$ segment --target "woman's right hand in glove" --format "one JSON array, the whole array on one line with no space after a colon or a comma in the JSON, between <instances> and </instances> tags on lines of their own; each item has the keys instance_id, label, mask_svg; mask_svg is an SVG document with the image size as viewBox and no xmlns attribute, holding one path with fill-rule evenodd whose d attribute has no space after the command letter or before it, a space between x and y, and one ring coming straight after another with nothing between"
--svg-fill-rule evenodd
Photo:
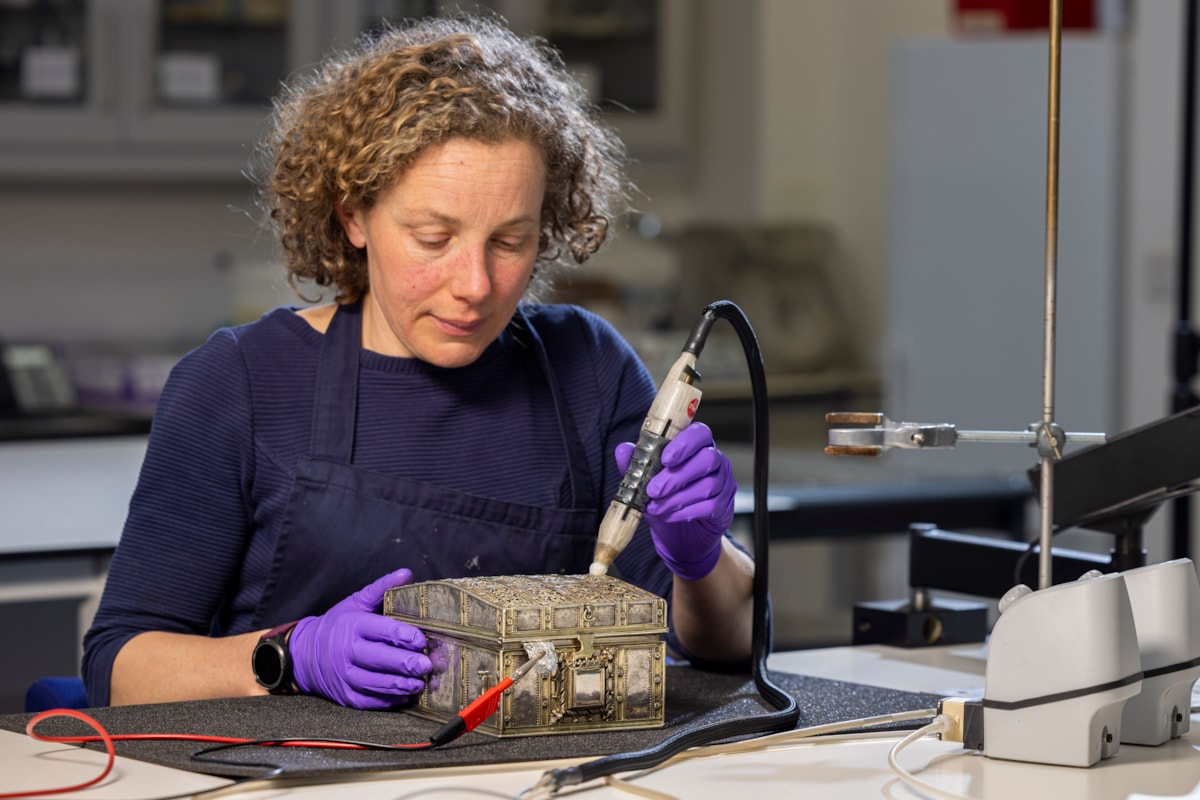
<instances>
[{"instance_id":1,"label":"woman's right hand in glove","mask_svg":"<svg viewBox=\"0 0 1200 800\"><path fill-rule=\"evenodd\" d=\"M386 590L412 582L412 572L402 568L381 578L339 602L323 615L301 619L290 634L289 647L296 685L304 693L322 696L346 706L362 709L386 709L405 704L422 691L433 664L422 651L426 645L425 636L417 627L381 614Z\"/></svg>"}]
</instances>

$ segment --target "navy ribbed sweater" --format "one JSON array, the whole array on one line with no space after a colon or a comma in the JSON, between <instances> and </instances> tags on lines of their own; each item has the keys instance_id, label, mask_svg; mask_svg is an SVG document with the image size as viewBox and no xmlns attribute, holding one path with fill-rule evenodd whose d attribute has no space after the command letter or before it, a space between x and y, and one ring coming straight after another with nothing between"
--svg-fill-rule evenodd
<instances>
[{"instance_id":1,"label":"navy ribbed sweater","mask_svg":"<svg viewBox=\"0 0 1200 800\"><path fill-rule=\"evenodd\" d=\"M323 336L288 308L279 308L248 324L219 330L179 362L171 372L155 415L147 452L95 621L85 638L83 672L91 706L107 705L112 664L120 648L134 635L151 630L221 636L246 632L262 595L284 507L290 495L296 464L309 448L317 358ZM566 457L544 375L510 332L505 332L472 366L447 370L419 361L362 351L353 464L364 469L424 481L473 494L531 505L562 507L568 484ZM630 346L600 317L571 306L527 306L526 313L545 343L571 409L593 480L597 524L620 481L611 452L621 441L634 441L655 391L653 380ZM623 578L669 599L671 579L643 529L615 565ZM359 585L344 587L346 595L380 576L364 575ZM529 563L526 575L545 571L540 564Z\"/></svg>"}]
</instances>

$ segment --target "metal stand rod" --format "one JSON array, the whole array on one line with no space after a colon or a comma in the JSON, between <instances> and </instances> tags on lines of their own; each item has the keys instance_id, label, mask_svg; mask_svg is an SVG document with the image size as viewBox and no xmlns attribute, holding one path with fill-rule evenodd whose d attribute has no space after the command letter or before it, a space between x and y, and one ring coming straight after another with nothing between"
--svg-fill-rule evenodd
<instances>
[{"instance_id":1,"label":"metal stand rod","mask_svg":"<svg viewBox=\"0 0 1200 800\"><path fill-rule=\"evenodd\" d=\"M967 442L978 442L997 443L1010 442L1036 445L1039 440L1038 432L1033 430L1018 431L956 430L956 441ZM1103 444L1107 442L1108 438L1107 434L1096 432L1073 432L1064 434L1066 441L1076 444Z\"/></svg>"},{"instance_id":2,"label":"metal stand rod","mask_svg":"<svg viewBox=\"0 0 1200 800\"><path fill-rule=\"evenodd\" d=\"M1047 434L1051 430L1054 420L1056 294L1057 288L1057 247L1059 104L1061 61L1061 0L1050 0L1049 86L1046 203L1044 339L1042 405L1042 425ZM1053 488L1053 467L1057 455L1050 447L1041 450L1041 467L1039 493L1041 510L1040 523L1039 588L1047 588L1052 585ZM1046 441L1054 440L1048 435Z\"/></svg>"}]
</instances>

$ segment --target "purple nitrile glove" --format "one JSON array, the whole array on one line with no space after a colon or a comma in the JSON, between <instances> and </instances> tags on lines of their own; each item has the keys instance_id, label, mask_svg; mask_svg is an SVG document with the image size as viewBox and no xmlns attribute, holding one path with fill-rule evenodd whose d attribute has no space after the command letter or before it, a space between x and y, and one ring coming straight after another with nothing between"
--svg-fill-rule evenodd
<instances>
[{"instance_id":1,"label":"purple nitrile glove","mask_svg":"<svg viewBox=\"0 0 1200 800\"><path fill-rule=\"evenodd\" d=\"M662 470L645 485L648 501L642 516L648 521L656 550L673 573L686 580L697 580L709 574L719 560L723 538L734 517L734 498L737 487L729 461L715 446L711 430L703 423L693 422L662 449ZM619 471L623 473L628 467L636 445L622 442L616 449L615 456Z\"/></svg>"},{"instance_id":2,"label":"purple nitrile glove","mask_svg":"<svg viewBox=\"0 0 1200 800\"><path fill-rule=\"evenodd\" d=\"M409 583L413 579L410 569L400 569L379 579L341 601L324 614L301 619L291 633L289 644L296 684L304 693L320 695L346 706L362 709L387 709L406 703L424 688L424 677L433 669L430 659L420 651L426 646L425 636L418 628L381 614L384 593L389 589Z\"/></svg>"}]
</instances>

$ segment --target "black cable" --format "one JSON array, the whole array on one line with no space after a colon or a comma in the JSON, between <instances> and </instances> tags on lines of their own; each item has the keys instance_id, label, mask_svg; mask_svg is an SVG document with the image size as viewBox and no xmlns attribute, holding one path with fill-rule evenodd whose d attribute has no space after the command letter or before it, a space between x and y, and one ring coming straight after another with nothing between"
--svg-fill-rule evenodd
<instances>
[{"instance_id":1,"label":"black cable","mask_svg":"<svg viewBox=\"0 0 1200 800\"><path fill-rule=\"evenodd\" d=\"M795 699L771 681L765 664L770 646L768 591L769 575L769 525L767 509L767 491L769 467L768 424L765 372L757 339L744 313L731 301L718 301L704 308L703 320L726 319L734 326L745 352L751 381L754 434L753 494L754 498L753 522L755 569L753 587L752 674L760 695L778 710L761 715L717 722L683 731L650 748L603 757L576 766L547 771L538 786L552 792L609 775L654 767L686 749L734 737L793 729L799 718L799 709Z\"/></svg>"},{"instance_id":2,"label":"black cable","mask_svg":"<svg viewBox=\"0 0 1200 800\"><path fill-rule=\"evenodd\" d=\"M769 615L769 547L770 541L768 508L769 452L768 399L763 360L756 336L744 312L731 301L717 301L705 309L729 321L739 337L747 362L751 386L754 428L753 487L754 506L753 515L753 534L755 554L753 641L753 674L759 693L780 711L765 718L773 727L759 727L755 732L773 731L795 726L799 718L799 709L794 698L782 690L771 681L766 668L766 661L770 646Z\"/></svg>"},{"instance_id":3,"label":"black cable","mask_svg":"<svg viewBox=\"0 0 1200 800\"><path fill-rule=\"evenodd\" d=\"M212 753L238 748L252 746L266 747L301 746L305 743L310 743L315 747L341 747L352 750L396 750L413 751L433 748L437 745L433 741L410 744L387 744L335 738L291 737L276 737L234 742L222 742L199 749L190 754L194 761L206 764L242 767L256 767L268 770L267 774L257 777L256 780L266 780L284 775L284 768L280 765L268 762L237 761L210 757Z\"/></svg>"},{"instance_id":4,"label":"black cable","mask_svg":"<svg viewBox=\"0 0 1200 800\"><path fill-rule=\"evenodd\" d=\"M280 746L302 747L308 744L315 748L322 748L356 750L401 750L408 751L430 749L437 745L431 741L408 744L387 744L337 738L311 737L274 737L232 742L220 742L194 751L191 755L192 759L202 760L201 757L219 751L251 746L275 747Z\"/></svg>"},{"instance_id":5,"label":"black cable","mask_svg":"<svg viewBox=\"0 0 1200 800\"><path fill-rule=\"evenodd\" d=\"M1013 581L1014 585L1025 583L1029 582L1022 575L1029 558L1036 553L1040 553L1040 539L1033 539L1028 542L1025 550L1019 555L1014 564L1013 573ZM1051 531L1051 537L1057 536L1064 529L1057 528Z\"/></svg>"}]
</instances>

